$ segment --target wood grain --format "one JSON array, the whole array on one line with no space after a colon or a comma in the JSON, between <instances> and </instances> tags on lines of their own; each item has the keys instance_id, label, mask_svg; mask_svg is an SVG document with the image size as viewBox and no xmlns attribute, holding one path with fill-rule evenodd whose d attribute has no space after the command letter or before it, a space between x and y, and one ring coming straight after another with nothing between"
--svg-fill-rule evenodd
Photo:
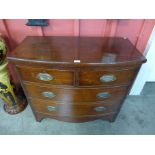
<instances>
[{"instance_id":1,"label":"wood grain","mask_svg":"<svg viewBox=\"0 0 155 155\"><path fill-rule=\"evenodd\" d=\"M44 118L53 118L59 120L71 122L82 122L100 119L114 121L122 105L125 98L129 91L140 68L142 63L146 62L146 58L133 46L129 40L121 38L99 37L65 37L61 36L59 37L27 37L12 53L8 55L8 60L16 67L22 86L29 101L37 121L40 121ZM44 81L36 78L39 73L45 73L55 78L49 81ZM101 82L100 77L106 75L114 75L114 80L110 82ZM80 60L80 63L75 63L74 60Z\"/></svg>"},{"instance_id":2,"label":"wood grain","mask_svg":"<svg viewBox=\"0 0 155 155\"><path fill-rule=\"evenodd\" d=\"M33 37L28 37L7 57L10 59L17 59L23 61L28 61L37 62L37 61L41 62L63 64L65 63L70 64L74 64L74 60L80 60L82 64L83 63L90 64L94 63L99 64L117 64L128 63L126 62L132 63L133 61L138 62L142 62L147 60L144 57L128 39L119 38L101 37L46 37L35 37L31 36ZM77 50L79 54L77 56Z\"/></svg>"},{"instance_id":3,"label":"wood grain","mask_svg":"<svg viewBox=\"0 0 155 155\"><path fill-rule=\"evenodd\" d=\"M48 114L52 116L69 116L69 117L73 116L86 117L91 115L95 115L97 116L109 113L113 113L116 112L117 108L118 105L119 107L119 104L114 104L113 106L107 103L96 103L92 104L87 102L86 103L78 104L55 104L55 102L51 102L44 100L32 99L31 101L34 107L36 112L40 112ZM95 108L97 107L104 107L105 109L100 111L96 111ZM50 111L49 112L48 107L51 107L49 106L55 107L55 110Z\"/></svg>"},{"instance_id":4,"label":"wood grain","mask_svg":"<svg viewBox=\"0 0 155 155\"><path fill-rule=\"evenodd\" d=\"M25 82L24 85L27 91L29 96L45 100L55 101L72 102L88 102L101 101L116 102L120 102L122 98L126 93L128 91L128 87L127 86L106 88L107 87L101 88L96 87L90 88L75 88L59 87L49 86L51 87L45 86L40 86L33 83L31 83ZM44 97L42 93L44 92L51 92L55 94L55 97L52 98ZM106 92L110 94L110 96L106 98L98 98L97 95L98 93L102 93Z\"/></svg>"},{"instance_id":5,"label":"wood grain","mask_svg":"<svg viewBox=\"0 0 155 155\"><path fill-rule=\"evenodd\" d=\"M104 67L103 70L97 71L84 71L79 73L80 81L79 80L79 85L84 86L89 86L87 85L91 86L95 85L110 86L114 86L126 84L130 84L135 77L136 74L138 69L137 68L129 70L116 70L113 68L115 70L110 70L106 69L106 66L104 70ZM107 76L105 75L110 75L115 77L116 79L114 81L104 82L103 80L103 82L99 79L103 76Z\"/></svg>"},{"instance_id":6,"label":"wood grain","mask_svg":"<svg viewBox=\"0 0 155 155\"><path fill-rule=\"evenodd\" d=\"M27 81L46 84L61 85L73 85L74 81L74 73L73 71L61 70L52 69L40 68L25 67L17 66L17 68L19 71L20 75L22 79L22 80ZM53 79L48 81L41 80L37 77L40 73L44 73L49 75L54 78Z\"/></svg>"}]
</instances>

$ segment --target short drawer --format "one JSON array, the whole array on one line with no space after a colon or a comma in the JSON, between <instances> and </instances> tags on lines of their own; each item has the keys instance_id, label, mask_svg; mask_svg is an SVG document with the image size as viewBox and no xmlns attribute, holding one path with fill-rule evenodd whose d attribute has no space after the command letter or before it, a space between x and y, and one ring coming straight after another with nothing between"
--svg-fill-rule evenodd
<instances>
[{"instance_id":1,"label":"short drawer","mask_svg":"<svg viewBox=\"0 0 155 155\"><path fill-rule=\"evenodd\" d=\"M32 97L41 99L46 100L54 101L75 102L89 102L100 101L117 102L115 101L120 102L124 96L127 92L128 91L128 87L122 86L124 87L120 87L102 88L65 88L50 86L52 87L45 87L29 84L24 84L29 96Z\"/></svg>"},{"instance_id":2,"label":"short drawer","mask_svg":"<svg viewBox=\"0 0 155 155\"><path fill-rule=\"evenodd\" d=\"M39 100L33 99L32 98L31 103L33 106L35 111L43 113L48 114L55 116L76 116L81 115L85 116L90 115L95 115L111 113L116 111L117 107L115 106L110 106L107 104L100 104L98 103L94 104L84 103L80 105L81 104L55 104L55 102L49 102L45 100Z\"/></svg>"},{"instance_id":3,"label":"short drawer","mask_svg":"<svg viewBox=\"0 0 155 155\"><path fill-rule=\"evenodd\" d=\"M99 85L108 86L112 85L115 86L113 85L130 84L132 82L136 75L138 70L137 69L134 69L130 70L118 70L108 71L104 70L102 71L84 71L79 73L79 85L84 86L89 85L87 86L92 85Z\"/></svg>"},{"instance_id":4,"label":"short drawer","mask_svg":"<svg viewBox=\"0 0 155 155\"><path fill-rule=\"evenodd\" d=\"M22 79L22 80L27 81L39 83L49 84L62 85L73 85L74 77L74 72L70 71L62 70L49 69L39 68L33 68L17 66L17 68Z\"/></svg>"}]
</instances>

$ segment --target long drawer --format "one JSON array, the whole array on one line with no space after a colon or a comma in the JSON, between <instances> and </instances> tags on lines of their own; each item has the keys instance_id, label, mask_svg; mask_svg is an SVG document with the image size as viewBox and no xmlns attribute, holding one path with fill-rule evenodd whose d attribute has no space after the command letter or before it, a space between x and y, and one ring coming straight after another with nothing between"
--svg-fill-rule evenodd
<instances>
[{"instance_id":1,"label":"long drawer","mask_svg":"<svg viewBox=\"0 0 155 155\"><path fill-rule=\"evenodd\" d=\"M98 103L94 104L84 103L80 105L80 104L75 105L71 104L55 104L55 102L50 102L45 100L31 99L31 103L33 106L35 111L43 113L48 114L55 116L76 116L81 115L85 116L90 115L97 115L111 113L115 112L118 106L119 105L111 106L108 104L104 104Z\"/></svg>"},{"instance_id":2,"label":"long drawer","mask_svg":"<svg viewBox=\"0 0 155 155\"><path fill-rule=\"evenodd\" d=\"M61 85L73 85L74 81L74 72L66 70L47 69L45 68L34 68L19 66L17 66L17 68L22 79L22 80L27 81L33 82L46 84Z\"/></svg>"},{"instance_id":3,"label":"long drawer","mask_svg":"<svg viewBox=\"0 0 155 155\"><path fill-rule=\"evenodd\" d=\"M96 85L109 86L115 86L125 84L130 84L133 80L135 77L137 73L137 69L133 69L117 70L104 70L104 69L100 71L83 71L79 73L79 85L84 86Z\"/></svg>"},{"instance_id":4,"label":"long drawer","mask_svg":"<svg viewBox=\"0 0 155 155\"><path fill-rule=\"evenodd\" d=\"M128 87L124 86L120 87L99 88L74 88L56 87L52 86L50 87L40 86L30 83L25 83L25 87L28 93L29 97L32 97L45 100L54 101L73 102L86 102L103 101L107 101L111 103L116 102L120 102L124 96L127 92L128 91Z\"/></svg>"}]
</instances>

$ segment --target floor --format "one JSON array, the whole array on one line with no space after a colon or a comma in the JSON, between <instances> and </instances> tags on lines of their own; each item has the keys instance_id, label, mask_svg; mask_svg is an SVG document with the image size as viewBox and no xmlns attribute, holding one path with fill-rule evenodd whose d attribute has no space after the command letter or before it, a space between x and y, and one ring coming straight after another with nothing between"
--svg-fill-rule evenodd
<instances>
[{"instance_id":1,"label":"floor","mask_svg":"<svg viewBox=\"0 0 155 155\"><path fill-rule=\"evenodd\" d=\"M98 120L90 122L84 123L68 123L50 119L45 119L40 123L35 121L34 117L31 110L29 106L27 108L24 112L16 115L9 115L3 111L3 104L0 104L0 134L3 135L40 135L77 135L102 135L106 134L110 135L139 134L155 134L155 83L146 83L142 92L140 96L128 96L115 122L114 123L110 123L102 120Z\"/></svg>"}]
</instances>

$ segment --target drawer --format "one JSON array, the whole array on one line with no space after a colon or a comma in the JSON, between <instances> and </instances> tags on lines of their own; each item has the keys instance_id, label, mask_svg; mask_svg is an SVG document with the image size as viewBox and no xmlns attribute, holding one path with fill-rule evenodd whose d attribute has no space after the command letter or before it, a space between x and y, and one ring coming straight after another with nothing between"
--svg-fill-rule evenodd
<instances>
[{"instance_id":1,"label":"drawer","mask_svg":"<svg viewBox=\"0 0 155 155\"><path fill-rule=\"evenodd\" d=\"M115 101L120 102L124 96L127 92L128 91L127 87L124 86L122 87L101 88L65 88L50 86L52 87L45 87L29 84L24 84L29 96L32 97L40 99L53 101L74 102L89 102L100 101L117 102Z\"/></svg>"},{"instance_id":2,"label":"drawer","mask_svg":"<svg viewBox=\"0 0 155 155\"><path fill-rule=\"evenodd\" d=\"M101 85L105 86L116 85L126 84L130 84L135 77L136 73L137 73L137 69L132 69L134 70L121 70L105 71L84 71L79 73L79 85L84 86L89 85L87 86L92 85Z\"/></svg>"},{"instance_id":3,"label":"drawer","mask_svg":"<svg viewBox=\"0 0 155 155\"><path fill-rule=\"evenodd\" d=\"M64 85L73 85L74 77L74 72L70 71L62 70L49 69L39 68L33 68L17 66L17 68L22 79L22 80L27 81L41 83L47 84Z\"/></svg>"},{"instance_id":4,"label":"drawer","mask_svg":"<svg viewBox=\"0 0 155 155\"><path fill-rule=\"evenodd\" d=\"M107 105L109 104L102 104L98 103L94 104L84 103L80 105L68 104L55 104L55 102L51 102L44 100L39 100L33 99L32 98L31 103L33 106L35 111L43 113L48 114L55 116L76 116L80 115L84 116L91 115L97 115L111 113L116 111L117 107L118 106L112 106L114 107Z\"/></svg>"}]
</instances>

